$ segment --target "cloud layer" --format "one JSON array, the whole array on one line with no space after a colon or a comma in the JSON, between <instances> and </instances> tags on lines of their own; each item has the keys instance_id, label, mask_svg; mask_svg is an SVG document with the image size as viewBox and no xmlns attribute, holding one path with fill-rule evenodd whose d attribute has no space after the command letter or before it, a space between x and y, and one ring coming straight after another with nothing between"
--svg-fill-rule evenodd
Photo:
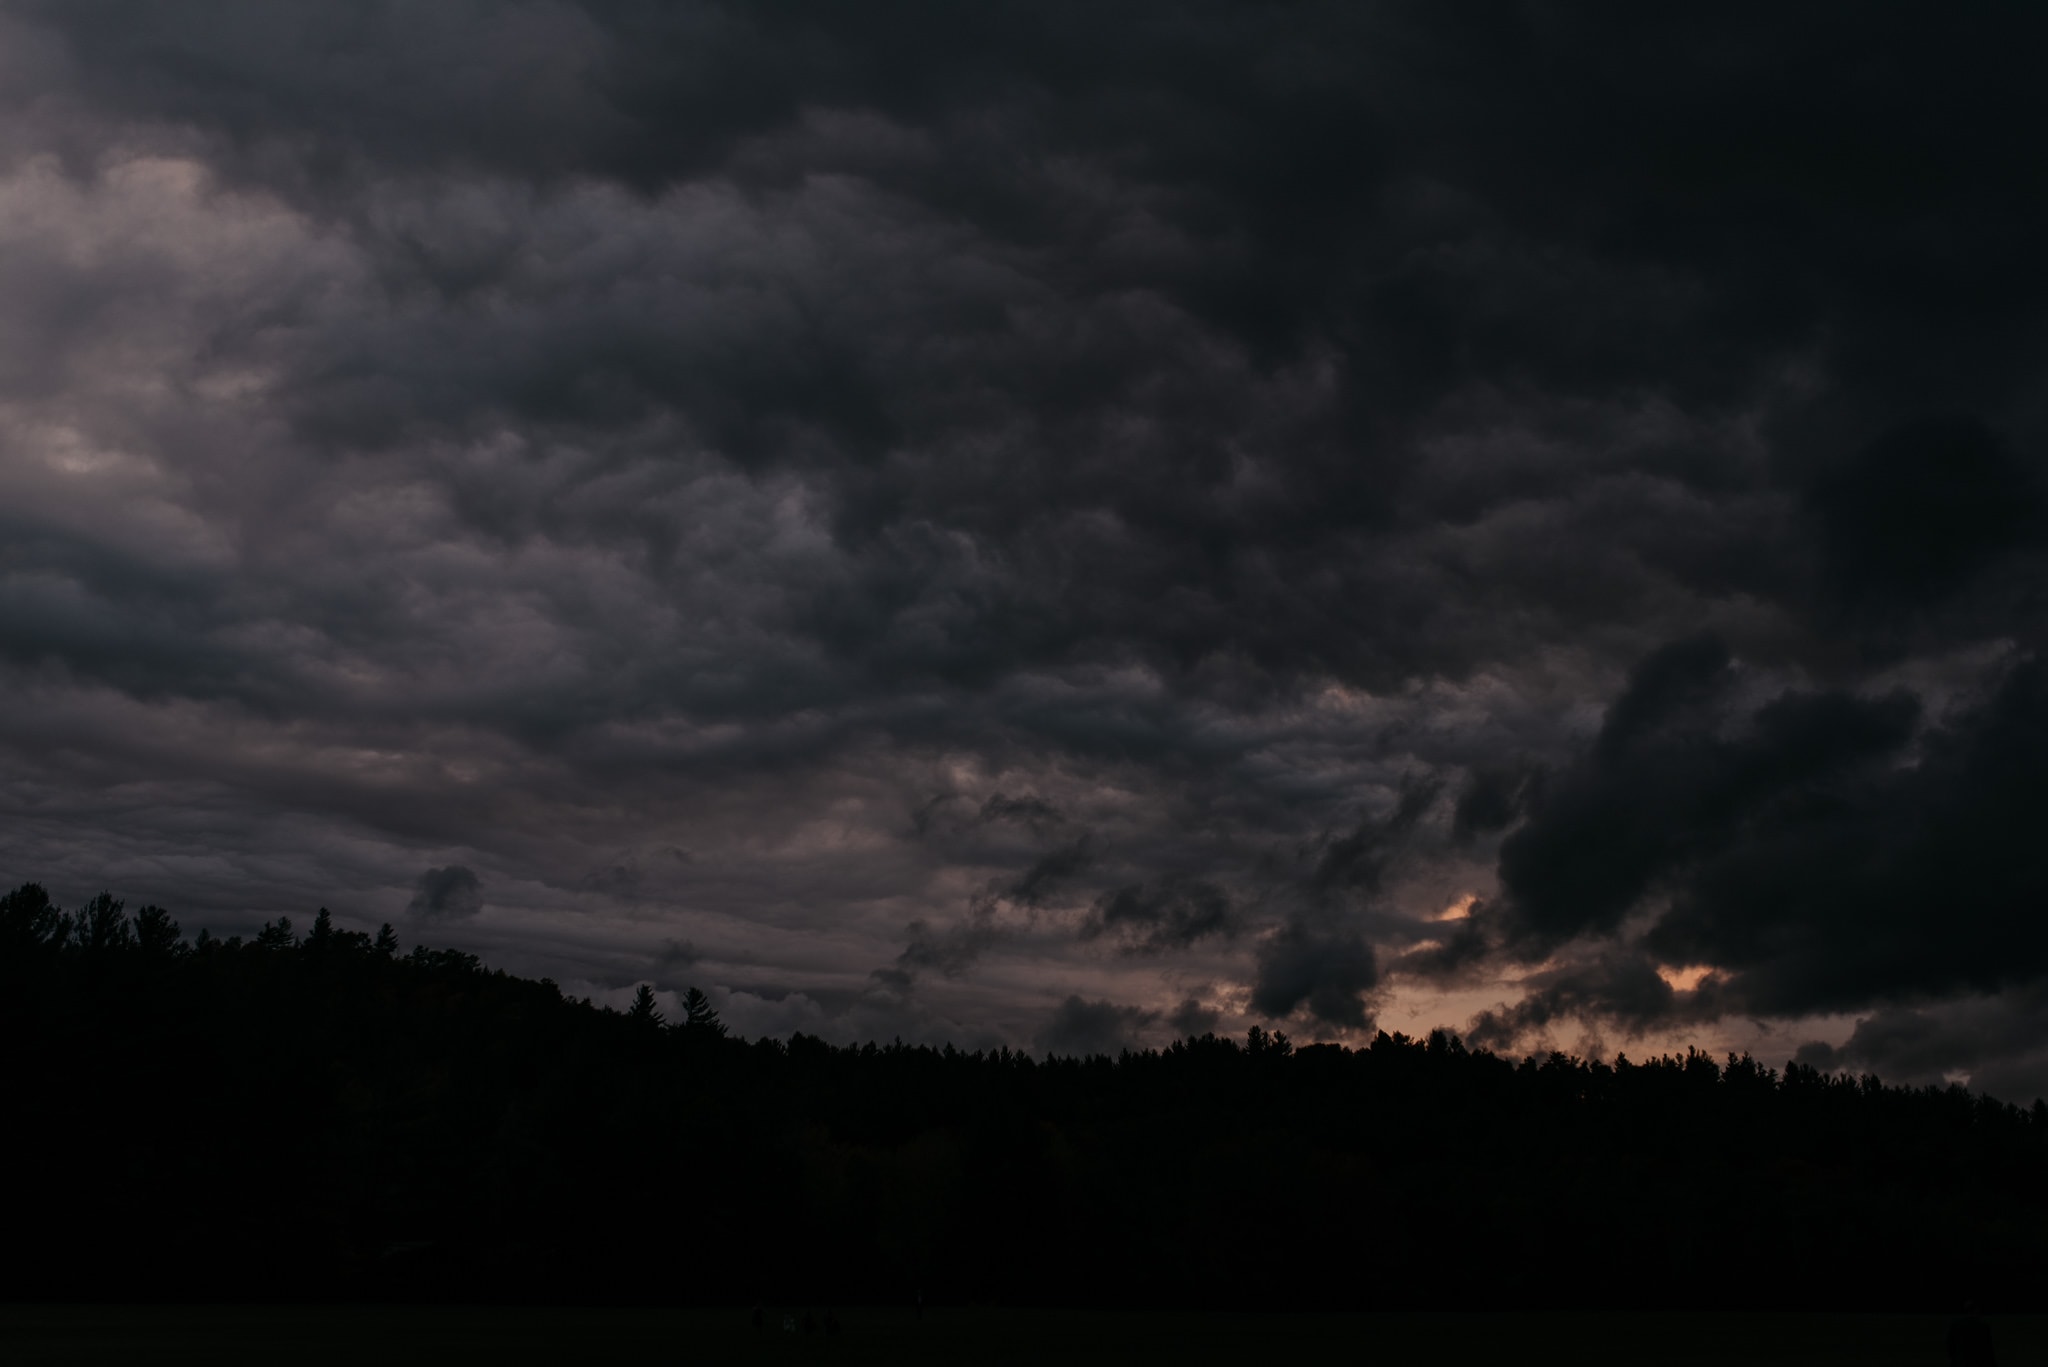
<instances>
[{"instance_id":1,"label":"cloud layer","mask_svg":"<svg viewBox=\"0 0 2048 1367\"><path fill-rule=\"evenodd\" d=\"M2039 1010L2041 650L2046 192L2013 159L2044 98L2028 64L2048 18L1879 4L1850 24L1751 4L1692 14L1417 4L844 6L473 0L435 6L6 0L0 26L0 858L76 900L103 886L224 930L324 903L355 924L395 919L596 995L700 982L740 1028L1086 1047L1275 1021L1304 1036L1450 1024L1504 1042L1695 1038L1813 1049L1839 1065L2048 1088L2024 1027Z\"/></svg>"}]
</instances>

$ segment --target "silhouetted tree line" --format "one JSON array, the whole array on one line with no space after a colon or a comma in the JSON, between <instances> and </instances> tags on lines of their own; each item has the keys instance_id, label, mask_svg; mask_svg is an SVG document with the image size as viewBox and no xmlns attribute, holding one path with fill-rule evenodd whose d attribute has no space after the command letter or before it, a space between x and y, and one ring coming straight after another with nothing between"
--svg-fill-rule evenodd
<instances>
[{"instance_id":1,"label":"silhouetted tree line","mask_svg":"<svg viewBox=\"0 0 2048 1367\"><path fill-rule=\"evenodd\" d=\"M475 957L337 929L323 910L303 936L281 918L250 939L183 938L169 914L100 897L66 913L33 884L0 898L0 1026L6 1191L1 1299L206 1297L874 1302L895 1300L1238 1306L1932 1306L1964 1298L2012 1308L2039 1298L2048 1225L2048 1115L1952 1089L1908 1088L1695 1053L1637 1063L1495 1056L1444 1034L1296 1048L1278 1033L1186 1039L1162 1051L1041 1062L1024 1053L731 1038L699 992L670 1023L644 988L626 1013L566 998L554 984L486 970Z\"/></svg>"}]
</instances>

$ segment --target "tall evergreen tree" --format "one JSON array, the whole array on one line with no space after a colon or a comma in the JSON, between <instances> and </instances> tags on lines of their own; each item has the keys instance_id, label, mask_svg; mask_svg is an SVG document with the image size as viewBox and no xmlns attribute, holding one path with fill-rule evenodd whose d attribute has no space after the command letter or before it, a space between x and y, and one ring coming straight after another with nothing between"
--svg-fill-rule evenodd
<instances>
[{"instance_id":1,"label":"tall evergreen tree","mask_svg":"<svg viewBox=\"0 0 2048 1367\"><path fill-rule=\"evenodd\" d=\"M134 934L137 945L145 954L158 957L174 954L183 949L179 925L164 908L150 904L140 909L134 919Z\"/></svg>"},{"instance_id":2,"label":"tall evergreen tree","mask_svg":"<svg viewBox=\"0 0 2048 1367\"><path fill-rule=\"evenodd\" d=\"M692 1032L720 1038L724 1037L727 1032L705 994L699 988L691 987L683 999L684 1019L684 1028Z\"/></svg>"}]
</instances>

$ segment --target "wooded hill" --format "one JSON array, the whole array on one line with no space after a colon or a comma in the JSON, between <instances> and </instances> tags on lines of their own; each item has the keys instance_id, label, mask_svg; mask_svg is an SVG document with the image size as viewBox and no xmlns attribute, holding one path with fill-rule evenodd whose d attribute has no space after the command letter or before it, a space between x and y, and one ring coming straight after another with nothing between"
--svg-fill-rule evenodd
<instances>
[{"instance_id":1,"label":"wooded hill","mask_svg":"<svg viewBox=\"0 0 2048 1367\"><path fill-rule=\"evenodd\" d=\"M1114 1059L730 1037L700 995L682 1022L597 1008L458 954L335 929L323 911L303 936L281 919L252 939L183 938L169 914L101 897L67 913L31 884L0 898L0 1154L10 1191L0 1231L0 1299L372 1299L828 1303L951 1302L1234 1307L1918 1307L2034 1305L2048 1269L2048 1108L1703 1055L1628 1061L1500 1057L1443 1035L1295 1048L1280 1034L1198 1038Z\"/></svg>"}]
</instances>

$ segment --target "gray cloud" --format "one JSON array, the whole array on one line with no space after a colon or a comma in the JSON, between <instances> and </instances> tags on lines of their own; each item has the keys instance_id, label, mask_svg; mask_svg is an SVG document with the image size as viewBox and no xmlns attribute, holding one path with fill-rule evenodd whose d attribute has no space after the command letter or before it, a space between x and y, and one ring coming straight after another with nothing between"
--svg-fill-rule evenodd
<instances>
[{"instance_id":1,"label":"gray cloud","mask_svg":"<svg viewBox=\"0 0 2048 1367\"><path fill-rule=\"evenodd\" d=\"M1541 798L1543 772L1526 764L1484 764L1474 769L1457 798L1454 815L1454 833L1459 842L1468 842L1475 837L1500 831L1506 828L1534 802Z\"/></svg>"},{"instance_id":2,"label":"gray cloud","mask_svg":"<svg viewBox=\"0 0 2048 1367\"><path fill-rule=\"evenodd\" d=\"M1536 974L1526 982L1524 995L1514 1003L1477 1014L1467 1033L1474 1044L1504 1049L1562 1023L1594 1021L1620 1025L1633 1037L1651 1027L1714 1017L1718 1012L1714 998L1718 984L1708 981L1683 994L1657 972L1655 961L1641 954L1613 950Z\"/></svg>"},{"instance_id":3,"label":"gray cloud","mask_svg":"<svg viewBox=\"0 0 2048 1367\"><path fill-rule=\"evenodd\" d=\"M1238 931L1238 916L1227 893L1214 884L1200 879L1167 879L1154 886L1127 885L1099 897L1081 927L1080 936L1088 941L1110 933L1118 936L1127 950L1140 952L1182 948L1209 937L1233 937Z\"/></svg>"},{"instance_id":4,"label":"gray cloud","mask_svg":"<svg viewBox=\"0 0 2048 1367\"><path fill-rule=\"evenodd\" d=\"M1058 826L1066 820L1057 807L1043 799L1029 794L1014 797L997 792L984 801L979 813L981 822L1004 821L1019 822L1039 832Z\"/></svg>"},{"instance_id":5,"label":"gray cloud","mask_svg":"<svg viewBox=\"0 0 2048 1367\"><path fill-rule=\"evenodd\" d=\"M1069 995L1035 1037L1035 1045L1046 1054L1071 1057L1113 1056L1132 1045L1134 1032L1158 1020L1158 1013L1104 1001L1087 1001L1077 995Z\"/></svg>"},{"instance_id":6,"label":"gray cloud","mask_svg":"<svg viewBox=\"0 0 2048 1367\"><path fill-rule=\"evenodd\" d=\"M415 892L407 907L407 914L422 920L460 919L477 915L484 907L482 884L477 875L467 867L453 865L443 868L430 868L420 875L415 885Z\"/></svg>"},{"instance_id":7,"label":"gray cloud","mask_svg":"<svg viewBox=\"0 0 2048 1367\"><path fill-rule=\"evenodd\" d=\"M1859 1020L1847 1040L1838 1045L1815 1040L1798 1048L1797 1061L1831 1071L1865 1071L1916 1083L1940 1085L1960 1076L1998 1098L2025 1106L2048 1093L2048 994L2037 986L2021 991L1919 1007L1887 1007Z\"/></svg>"},{"instance_id":8,"label":"gray cloud","mask_svg":"<svg viewBox=\"0 0 2048 1367\"><path fill-rule=\"evenodd\" d=\"M1191 982L1319 1031L1361 1030L1395 994L1469 992L1505 1040L1584 1019L1641 1030L2017 1002L2048 970L2023 911L2042 891L2029 836L2041 626L2045 190L2009 173L2009 130L2041 123L2040 17L2017 9L1965 26L1902 4L1871 6L1853 27L1764 5L1595 25L1566 11L1175 3L1077 16L1023 2L950 9L461 0L431 7L7 0L0 18L0 863L76 896L105 887L227 930L320 904L370 927L399 896L437 907L421 866L490 880L492 916L459 919L492 962L594 984L630 981L678 944L751 1021L1033 1040L1046 999L1169 1004ZM1719 987L1662 998L1658 971L1706 966Z\"/></svg>"},{"instance_id":9,"label":"gray cloud","mask_svg":"<svg viewBox=\"0 0 2048 1367\"><path fill-rule=\"evenodd\" d=\"M1187 997L1166 1017L1166 1022L1178 1037L1198 1037L1214 1033L1221 1019L1222 1012L1194 997Z\"/></svg>"},{"instance_id":10,"label":"gray cloud","mask_svg":"<svg viewBox=\"0 0 2048 1367\"><path fill-rule=\"evenodd\" d=\"M1380 983L1380 971L1374 951L1358 934L1319 934L1297 924L1289 926L1261 945L1257 957L1257 976L1251 995L1251 1009L1269 1018L1284 1018L1303 1006L1316 1022L1358 1030L1366 1029L1373 1023L1369 996Z\"/></svg>"}]
</instances>

